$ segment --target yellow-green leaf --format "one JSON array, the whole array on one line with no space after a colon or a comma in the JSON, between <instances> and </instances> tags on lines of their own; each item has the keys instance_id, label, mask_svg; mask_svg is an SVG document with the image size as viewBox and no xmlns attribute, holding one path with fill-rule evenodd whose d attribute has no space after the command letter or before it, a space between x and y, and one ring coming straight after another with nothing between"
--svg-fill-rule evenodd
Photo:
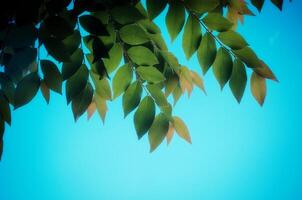
<instances>
[{"instance_id":1,"label":"yellow-green leaf","mask_svg":"<svg viewBox=\"0 0 302 200\"><path fill-rule=\"evenodd\" d=\"M165 78L161 72L157 69L154 67L150 66L144 67L145 66L141 66L136 69L136 70L140 77L144 80L151 83L157 83L161 82L165 80Z\"/></svg>"},{"instance_id":2,"label":"yellow-green leaf","mask_svg":"<svg viewBox=\"0 0 302 200\"><path fill-rule=\"evenodd\" d=\"M233 49L241 49L247 46L248 44L243 37L239 34L231 30L229 31L219 33L218 38L226 45Z\"/></svg>"},{"instance_id":3,"label":"yellow-green leaf","mask_svg":"<svg viewBox=\"0 0 302 200\"><path fill-rule=\"evenodd\" d=\"M123 104L124 116L125 117L139 105L141 97L142 92L142 88L139 82L137 81L135 81L128 87L123 96L122 103Z\"/></svg>"},{"instance_id":4,"label":"yellow-green leaf","mask_svg":"<svg viewBox=\"0 0 302 200\"><path fill-rule=\"evenodd\" d=\"M266 82L265 78L261 77L256 73L254 71L251 77L251 90L254 97L261 106L262 106L265 100L266 94Z\"/></svg>"},{"instance_id":5,"label":"yellow-green leaf","mask_svg":"<svg viewBox=\"0 0 302 200\"><path fill-rule=\"evenodd\" d=\"M226 31L230 29L232 29L231 28L233 24L228 20L221 15L217 13L208 13L202 20L205 24L206 26L212 30L218 31L221 32Z\"/></svg>"},{"instance_id":6,"label":"yellow-green leaf","mask_svg":"<svg viewBox=\"0 0 302 200\"><path fill-rule=\"evenodd\" d=\"M131 67L128 65L130 64L126 64L124 65L118 69L114 77L112 82L113 92L113 98L115 98L122 94L127 88L131 82L132 81L133 73Z\"/></svg>"},{"instance_id":7,"label":"yellow-green leaf","mask_svg":"<svg viewBox=\"0 0 302 200\"><path fill-rule=\"evenodd\" d=\"M191 139L188 128L187 127L183 121L179 117L175 116L173 116L173 118L172 122L175 129L179 136L185 140L189 143L193 143L191 141Z\"/></svg>"}]
</instances>

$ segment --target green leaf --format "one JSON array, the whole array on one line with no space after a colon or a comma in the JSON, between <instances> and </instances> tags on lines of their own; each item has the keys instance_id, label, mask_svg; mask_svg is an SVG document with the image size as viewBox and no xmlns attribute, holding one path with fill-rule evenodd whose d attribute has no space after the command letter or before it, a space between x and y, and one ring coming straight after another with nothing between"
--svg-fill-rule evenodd
<instances>
[{"instance_id":1,"label":"green leaf","mask_svg":"<svg viewBox=\"0 0 302 200\"><path fill-rule=\"evenodd\" d=\"M237 50L233 50L234 53L249 67L254 68L261 66L261 64L257 56L254 52L250 47L245 47L245 48Z\"/></svg>"},{"instance_id":2,"label":"green leaf","mask_svg":"<svg viewBox=\"0 0 302 200\"><path fill-rule=\"evenodd\" d=\"M78 48L80 44L81 40L81 36L79 31L77 30L75 30L73 34L67 37L62 41L64 45L70 54L73 54Z\"/></svg>"},{"instance_id":3,"label":"green leaf","mask_svg":"<svg viewBox=\"0 0 302 200\"><path fill-rule=\"evenodd\" d=\"M149 39L146 33L139 25L135 24L130 24L132 25L127 25L121 28L119 32L121 39L126 43L132 45L137 45L145 43L149 41Z\"/></svg>"},{"instance_id":4,"label":"green leaf","mask_svg":"<svg viewBox=\"0 0 302 200\"><path fill-rule=\"evenodd\" d=\"M172 75L174 76L169 76L166 81L165 94L166 98L167 97L174 91L178 84L179 80L178 76L176 75Z\"/></svg>"},{"instance_id":5,"label":"green leaf","mask_svg":"<svg viewBox=\"0 0 302 200\"><path fill-rule=\"evenodd\" d=\"M115 43L111 49L110 49L108 53L109 53L109 58L104 58L103 60L108 73L108 74L114 71L119 65L122 59L123 53L122 47L117 43Z\"/></svg>"},{"instance_id":6,"label":"green leaf","mask_svg":"<svg viewBox=\"0 0 302 200\"><path fill-rule=\"evenodd\" d=\"M189 59L195 52L198 48L200 43L201 37L201 29L200 24L198 20L195 16L191 15L189 15L184 30L182 45L184 51L187 59Z\"/></svg>"},{"instance_id":7,"label":"green leaf","mask_svg":"<svg viewBox=\"0 0 302 200\"><path fill-rule=\"evenodd\" d=\"M215 9L220 3L220 1L218 0L186 0L185 2L189 9L198 13L203 13L211 11Z\"/></svg>"},{"instance_id":8,"label":"green leaf","mask_svg":"<svg viewBox=\"0 0 302 200\"><path fill-rule=\"evenodd\" d=\"M247 81L247 77L246 70L244 65L240 60L236 59L233 64L233 69L229 84L229 85L234 96L238 102L239 103L240 103L246 87Z\"/></svg>"},{"instance_id":9,"label":"green leaf","mask_svg":"<svg viewBox=\"0 0 302 200\"><path fill-rule=\"evenodd\" d=\"M64 62L62 68L62 76L63 80L65 80L71 77L81 66L83 62L84 56L82 50L78 48L71 56L70 58L70 62Z\"/></svg>"},{"instance_id":10,"label":"green leaf","mask_svg":"<svg viewBox=\"0 0 302 200\"><path fill-rule=\"evenodd\" d=\"M108 79L104 77L100 79L99 75L95 73L92 71L90 71L90 74L93 81L96 89L96 93L101 97L106 100L110 100L112 99L112 95L110 85Z\"/></svg>"},{"instance_id":11,"label":"green leaf","mask_svg":"<svg viewBox=\"0 0 302 200\"><path fill-rule=\"evenodd\" d=\"M209 13L209 14L205 16L202 20L205 24L206 26L212 30L218 31L221 32L229 30L231 28L233 24L228 20L221 15L217 13Z\"/></svg>"},{"instance_id":12,"label":"green leaf","mask_svg":"<svg viewBox=\"0 0 302 200\"><path fill-rule=\"evenodd\" d=\"M127 88L131 82L133 77L133 73L131 68L132 67L128 65L130 64L126 64L124 65L118 69L114 77L112 82L113 86L113 98L115 98L122 94Z\"/></svg>"},{"instance_id":13,"label":"green leaf","mask_svg":"<svg viewBox=\"0 0 302 200\"><path fill-rule=\"evenodd\" d=\"M188 128L187 127L183 121L182 120L182 119L176 116L173 116L173 118L172 123L175 129L175 130L178 134L178 135L189 143L191 144L192 143Z\"/></svg>"},{"instance_id":14,"label":"green leaf","mask_svg":"<svg viewBox=\"0 0 302 200\"><path fill-rule=\"evenodd\" d=\"M247 46L248 44L243 37L239 34L233 31L229 31L225 32L219 33L218 37L221 41L222 42L229 47L233 49L241 49Z\"/></svg>"},{"instance_id":15,"label":"green leaf","mask_svg":"<svg viewBox=\"0 0 302 200\"><path fill-rule=\"evenodd\" d=\"M153 100L150 96L146 96L140 103L137 110L134 115L134 123L136 131L138 138L139 139L143 137L145 133L149 130L152 124L155 117L155 104Z\"/></svg>"},{"instance_id":16,"label":"green leaf","mask_svg":"<svg viewBox=\"0 0 302 200\"><path fill-rule=\"evenodd\" d=\"M11 112L10 108L9 103L6 98L3 94L0 94L0 119L4 120L5 121L10 125L11 123Z\"/></svg>"},{"instance_id":17,"label":"green leaf","mask_svg":"<svg viewBox=\"0 0 302 200\"><path fill-rule=\"evenodd\" d=\"M99 19L90 15L84 15L79 18L79 21L82 27L89 33L94 35L103 36L109 35L109 34L106 28Z\"/></svg>"},{"instance_id":18,"label":"green leaf","mask_svg":"<svg viewBox=\"0 0 302 200\"><path fill-rule=\"evenodd\" d=\"M165 19L167 28L172 42L178 35L182 29L184 25L185 21L185 9L183 5L180 2L176 1L172 1L169 5L169 9Z\"/></svg>"},{"instance_id":19,"label":"green leaf","mask_svg":"<svg viewBox=\"0 0 302 200\"><path fill-rule=\"evenodd\" d=\"M164 106L166 106L168 103L166 98L164 94L158 86L150 84L148 84L147 87L148 90L151 95L155 101L156 104L161 107Z\"/></svg>"},{"instance_id":20,"label":"green leaf","mask_svg":"<svg viewBox=\"0 0 302 200\"><path fill-rule=\"evenodd\" d=\"M150 146L150 152L153 152L162 142L166 136L169 128L169 121L165 114L164 113L160 113L160 114L156 116L149 130L148 135Z\"/></svg>"},{"instance_id":21,"label":"green leaf","mask_svg":"<svg viewBox=\"0 0 302 200\"><path fill-rule=\"evenodd\" d=\"M92 101L93 95L93 89L90 83L88 82L86 86L80 93L80 94L75 97L72 101L72 109L75 121L85 112Z\"/></svg>"},{"instance_id":22,"label":"green leaf","mask_svg":"<svg viewBox=\"0 0 302 200\"><path fill-rule=\"evenodd\" d=\"M67 37L68 36L72 35L74 30L73 29L69 23L63 17L57 16L50 16L45 19L43 24L41 26L39 32L40 36L45 39L48 38L55 38L59 40L61 40Z\"/></svg>"},{"instance_id":23,"label":"green leaf","mask_svg":"<svg viewBox=\"0 0 302 200\"><path fill-rule=\"evenodd\" d=\"M216 78L220 85L221 89L223 89L223 88L228 81L232 73L232 66L233 64L232 59L230 55L224 48L220 48L217 53L217 55L213 65L213 71Z\"/></svg>"},{"instance_id":24,"label":"green leaf","mask_svg":"<svg viewBox=\"0 0 302 200\"><path fill-rule=\"evenodd\" d=\"M56 65L52 62L48 60L41 60L41 65L42 71L44 75L44 79L45 83L49 89L51 89L56 92L60 94L61 94L62 90L62 78L60 73Z\"/></svg>"},{"instance_id":25,"label":"green leaf","mask_svg":"<svg viewBox=\"0 0 302 200\"><path fill-rule=\"evenodd\" d=\"M6 74L4 72L0 72L0 81L1 89L6 97L7 97L8 101L12 104L13 104L15 87L13 82L11 78Z\"/></svg>"},{"instance_id":26,"label":"green leaf","mask_svg":"<svg viewBox=\"0 0 302 200\"><path fill-rule=\"evenodd\" d=\"M139 82L135 81L128 87L123 96L122 103L123 104L124 116L125 117L139 105L141 97L142 92L142 88Z\"/></svg>"},{"instance_id":27,"label":"green leaf","mask_svg":"<svg viewBox=\"0 0 302 200\"><path fill-rule=\"evenodd\" d=\"M66 93L67 103L69 104L71 100L81 93L84 88L86 87L88 78L88 70L86 66L86 65L83 64L77 71L77 72L68 79L66 83Z\"/></svg>"},{"instance_id":28,"label":"green leaf","mask_svg":"<svg viewBox=\"0 0 302 200\"><path fill-rule=\"evenodd\" d=\"M121 6L115 7L111 10L111 14L114 20L119 23L122 24L127 24L136 22L145 18L140 12L137 8L134 7L129 5L124 5L126 6Z\"/></svg>"},{"instance_id":29,"label":"green leaf","mask_svg":"<svg viewBox=\"0 0 302 200\"><path fill-rule=\"evenodd\" d=\"M272 71L268 66L268 65L261 60L259 60L261 66L256 68L253 68L254 72L256 72L256 73L264 78L273 80L274 81L278 82L278 79L277 78Z\"/></svg>"},{"instance_id":30,"label":"green leaf","mask_svg":"<svg viewBox=\"0 0 302 200\"><path fill-rule=\"evenodd\" d=\"M55 59L60 62L69 62L70 60L70 52L68 51L68 47L60 40L58 40L53 38L49 38L43 41L46 49L49 54Z\"/></svg>"},{"instance_id":31,"label":"green leaf","mask_svg":"<svg viewBox=\"0 0 302 200\"><path fill-rule=\"evenodd\" d=\"M165 8L167 4L167 1L165 0L147 0L146 3L149 16L151 20L152 20L158 16Z\"/></svg>"},{"instance_id":32,"label":"green leaf","mask_svg":"<svg viewBox=\"0 0 302 200\"><path fill-rule=\"evenodd\" d=\"M14 109L16 109L30 102L34 97L37 93L39 89L40 85L40 79L37 73L33 72L24 77L17 85L14 96Z\"/></svg>"},{"instance_id":33,"label":"green leaf","mask_svg":"<svg viewBox=\"0 0 302 200\"><path fill-rule=\"evenodd\" d=\"M199 47L197 53L198 60L203 72L203 74L205 74L213 63L216 57L216 44L214 38L208 33L206 33L203 37L202 39Z\"/></svg>"},{"instance_id":34,"label":"green leaf","mask_svg":"<svg viewBox=\"0 0 302 200\"><path fill-rule=\"evenodd\" d=\"M152 52L152 51L145 47L141 46L134 46L136 47L131 47L127 52L131 60L138 65L154 65L159 63L156 57Z\"/></svg>"},{"instance_id":35,"label":"green leaf","mask_svg":"<svg viewBox=\"0 0 302 200\"><path fill-rule=\"evenodd\" d=\"M145 67L141 66L136 69L136 70L139 75L142 79L151 83L157 83L161 82L165 80L165 78L161 72L154 67L150 66Z\"/></svg>"},{"instance_id":36,"label":"green leaf","mask_svg":"<svg viewBox=\"0 0 302 200\"><path fill-rule=\"evenodd\" d=\"M266 82L265 78L261 77L256 73L254 71L251 77L251 90L254 97L261 106L262 106L265 100L266 94Z\"/></svg>"}]
</instances>

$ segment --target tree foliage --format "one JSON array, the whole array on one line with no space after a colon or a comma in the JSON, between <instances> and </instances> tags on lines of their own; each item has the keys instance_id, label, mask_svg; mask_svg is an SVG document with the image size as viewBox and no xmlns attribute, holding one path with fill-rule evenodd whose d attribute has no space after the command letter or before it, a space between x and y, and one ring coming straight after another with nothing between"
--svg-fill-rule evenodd
<instances>
[{"instance_id":1,"label":"tree foliage","mask_svg":"<svg viewBox=\"0 0 302 200\"><path fill-rule=\"evenodd\" d=\"M122 103L125 118L129 113L134 112L134 126L139 139L148 133L151 151L155 150L165 138L170 142L175 130L180 137L191 143L189 132L184 122L172 113L173 107L169 101L173 98L175 104L184 93L190 94L195 85L205 92L203 81L199 74L178 62L177 58L168 50L159 27L152 21L167 8L165 20L171 41L175 40L183 29L182 45L185 56L188 60L196 53L203 74L207 73L211 67L222 90L228 82L236 100L240 102L245 90L248 78L246 70L251 71L251 91L257 101L262 105L266 95L266 79L277 80L270 68L259 58L246 41L236 30L238 21L242 22L245 15L255 15L250 9L253 5L260 12L265 0L252 0L248 2L241 0L146 0L146 7L138 0L41 0L23 1L1 1L0 11L0 159L3 151L3 137L5 126L11 124L11 108L17 109L29 103L40 90L48 104L51 92L65 93L67 104L71 103L75 121L87 111L89 119L97 111L104 122L108 108L106 103L122 95ZM271 0L281 11L283 0ZM45 49L48 55L44 57L40 55Z\"/></svg>"}]
</instances>

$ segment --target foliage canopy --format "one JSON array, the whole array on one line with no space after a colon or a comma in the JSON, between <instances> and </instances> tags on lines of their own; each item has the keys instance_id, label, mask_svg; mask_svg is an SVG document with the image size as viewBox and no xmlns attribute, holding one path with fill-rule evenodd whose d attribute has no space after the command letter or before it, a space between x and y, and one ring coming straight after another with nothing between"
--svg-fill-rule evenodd
<instances>
[{"instance_id":1,"label":"foliage canopy","mask_svg":"<svg viewBox=\"0 0 302 200\"><path fill-rule=\"evenodd\" d=\"M182 138L191 143L188 129L182 119L172 114L173 107L169 101L173 98L175 104L184 93L190 94L195 85L205 92L203 81L198 73L179 63L176 57L169 51L158 27L153 21L167 7L165 21L172 42L183 29L182 46L185 55L188 60L196 53L203 75L211 68L222 90L228 82L235 99L240 102L246 88L248 78L246 70L252 70L250 83L253 96L262 106L266 95L266 79L277 80L270 68L259 58L246 41L236 30L238 21L242 22L245 15L255 15L250 9L253 5L260 12L265 0L252 0L248 2L241 0L146 0L146 8L137 0L40 0L24 1L12 0L1 1L0 10L0 160L2 155L5 124L11 125L11 107L16 109L27 104L41 91L48 104L50 100L50 92L65 93L67 104L71 104L75 121L87 111L89 119L97 111L104 122L107 110L107 102L122 96L122 104L125 118L129 113L134 112L134 125L139 139L148 133L151 151L155 150L165 138L170 142L175 131ZM283 0L270 0L282 11ZM40 52L46 50L48 56L41 57Z\"/></svg>"}]
</instances>

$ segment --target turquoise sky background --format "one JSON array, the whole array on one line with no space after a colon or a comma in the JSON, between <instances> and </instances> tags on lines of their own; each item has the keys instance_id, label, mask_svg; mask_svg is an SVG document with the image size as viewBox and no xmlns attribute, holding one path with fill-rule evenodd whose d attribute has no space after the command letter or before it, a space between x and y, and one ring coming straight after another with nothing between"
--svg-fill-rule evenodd
<instances>
[{"instance_id":1,"label":"turquoise sky background","mask_svg":"<svg viewBox=\"0 0 302 200\"><path fill-rule=\"evenodd\" d=\"M247 17L244 26L239 29L259 56L267 62L279 79L280 83L268 81L268 96L263 109L254 101L248 88L241 104L237 104L227 86L222 93L211 71L204 79L208 96L195 89L190 99L182 98L174 110L175 115L181 116L190 128L193 144L189 145L176 136L168 148L164 142L155 153L150 154L147 136L138 142L133 123L132 114L124 121L121 105L121 98L110 104L105 125L102 125L100 118L96 115L88 122L84 116L75 124L70 107L66 107L66 99L52 92L50 105L46 105L40 93L30 104L13 112L12 126L6 129L4 155L0 164L0 200L19 200L23 199L38 200L94 199L117 200L165 200L169 199L178 200L188 199L193 200L263 200L302 200L302 96L301 92L302 58L301 50L302 42L301 11L302 1L295 1L291 4L286 3L282 13L270 4L266 3L262 13L255 17ZM173 44L169 43L170 50L178 57L181 62L201 73L196 57L187 62L181 48L181 36ZM165 38L170 41L161 15L156 21L161 28Z\"/></svg>"}]
</instances>

